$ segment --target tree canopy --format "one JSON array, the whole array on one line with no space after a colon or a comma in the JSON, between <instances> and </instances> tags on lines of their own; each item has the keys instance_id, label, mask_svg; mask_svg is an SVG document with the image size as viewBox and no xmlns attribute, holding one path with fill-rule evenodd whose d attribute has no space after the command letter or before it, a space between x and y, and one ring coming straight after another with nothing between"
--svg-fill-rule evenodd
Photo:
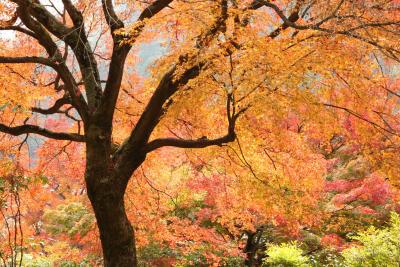
<instances>
[{"instance_id":1,"label":"tree canopy","mask_svg":"<svg viewBox=\"0 0 400 267\"><path fill-rule=\"evenodd\" d=\"M380 227L388 221L390 212L398 210L400 124L399 120L400 0L351 1L347 0L203 0L100 1L94 0L2 0L0 4L0 208L3 220L0 227L0 258L5 265L47 266L78 263L111 266L260 266L270 250L280 257L280 247L298 251L298 245L323 262L327 250L340 251L355 243L348 234L362 231L372 225ZM279 244L297 239L296 245ZM300 256L301 262L309 260L309 255Z\"/></svg>"}]
</instances>

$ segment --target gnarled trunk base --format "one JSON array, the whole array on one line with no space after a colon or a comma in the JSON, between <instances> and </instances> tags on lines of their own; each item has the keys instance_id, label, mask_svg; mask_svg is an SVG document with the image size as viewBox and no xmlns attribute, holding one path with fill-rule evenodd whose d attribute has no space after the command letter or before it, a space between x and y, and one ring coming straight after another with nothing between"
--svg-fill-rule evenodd
<instances>
[{"instance_id":1,"label":"gnarled trunk base","mask_svg":"<svg viewBox=\"0 0 400 267\"><path fill-rule=\"evenodd\" d=\"M111 186L108 192L99 192L94 195L89 194L89 197L92 203L100 233L100 237L102 245L104 261L104 266L109 267L136 267L137 265L134 231L127 217L125 210L123 197L117 192L109 192L113 189Z\"/></svg>"}]
</instances>

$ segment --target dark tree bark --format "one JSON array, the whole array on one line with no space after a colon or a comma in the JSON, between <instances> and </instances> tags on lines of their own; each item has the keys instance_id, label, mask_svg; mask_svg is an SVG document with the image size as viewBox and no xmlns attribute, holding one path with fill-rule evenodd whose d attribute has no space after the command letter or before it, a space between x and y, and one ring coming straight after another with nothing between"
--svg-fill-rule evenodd
<instances>
[{"instance_id":1,"label":"dark tree bark","mask_svg":"<svg viewBox=\"0 0 400 267\"><path fill-rule=\"evenodd\" d=\"M134 231L127 217L125 210L123 195L115 190L111 181L103 184L97 187L98 191L92 189L87 191L94 210L99 230L103 253L104 266L137 266L137 260L135 242Z\"/></svg>"},{"instance_id":2,"label":"dark tree bark","mask_svg":"<svg viewBox=\"0 0 400 267\"><path fill-rule=\"evenodd\" d=\"M125 212L124 200L120 193L112 190L112 184L105 183L104 186L110 189L97 193L90 192L88 195L91 201L95 214L100 234L103 252L104 266L137 266L137 262L134 232Z\"/></svg>"},{"instance_id":3,"label":"dark tree bark","mask_svg":"<svg viewBox=\"0 0 400 267\"><path fill-rule=\"evenodd\" d=\"M264 248L264 245L260 242L262 242L262 237L264 230L264 228L260 227L262 228L257 229L256 232L248 232L246 233L248 238L247 239L246 245L244 249L244 251L246 254L245 266L252 267L261 266L262 262L262 257L260 257L259 252L260 254L260 249Z\"/></svg>"},{"instance_id":4,"label":"dark tree bark","mask_svg":"<svg viewBox=\"0 0 400 267\"><path fill-rule=\"evenodd\" d=\"M110 136L104 126L97 127L93 126L87 129L86 156L86 167L85 178L88 196L91 202L95 215L100 234L103 253L104 266L137 266L137 260L135 246L134 232L125 212L124 200L124 196L126 185L122 185L121 181L128 178L124 177L118 177L113 170L112 162L110 158Z\"/></svg>"}]
</instances>

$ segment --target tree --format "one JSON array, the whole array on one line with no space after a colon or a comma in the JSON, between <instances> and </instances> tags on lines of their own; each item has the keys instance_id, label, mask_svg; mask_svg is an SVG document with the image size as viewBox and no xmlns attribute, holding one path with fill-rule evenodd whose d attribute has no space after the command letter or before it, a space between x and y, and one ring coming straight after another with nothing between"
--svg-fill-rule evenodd
<instances>
[{"instance_id":1,"label":"tree","mask_svg":"<svg viewBox=\"0 0 400 267\"><path fill-rule=\"evenodd\" d=\"M302 132L302 124L299 118L313 119L316 113L321 114L315 123L321 123L338 111L371 125L382 135L398 136L395 114L397 92L388 87L384 67L399 61L399 45L396 37L399 32L398 1L243 1L189 1L155 0L146 4L106 0L99 2L92 0L78 1L64 0L45 4L37 0L12 0L2 2L0 9L2 19L1 30L15 32L14 37L1 41L0 69L7 74L0 78L2 122L0 132L15 136L32 134L62 141L85 143L86 157L85 177L87 192L95 214L102 244L105 266L137 266L134 231L125 213L124 196L130 177L143 163L149 154L164 147L199 148L224 145L237 140L237 125L240 116L247 116L242 128L263 120L263 108L267 105L279 118L290 113L286 122L287 129ZM138 45L147 41L160 39L168 41L168 52L152 69L152 75L144 84L135 72L125 66L139 54ZM193 128L182 136L165 126L170 122L177 123L180 111L185 120L205 118L203 128ZM283 194L291 191L294 182L286 179ZM368 94L360 96L354 87L368 90ZM182 107L197 107L197 114L186 111ZM136 18L132 25L126 27L121 18L131 21ZM54 114L66 117L54 122ZM144 108L140 105L144 103L137 95L148 100ZM226 133L221 132L221 124L226 123ZM262 136L262 127L258 127L255 133ZM44 109L39 104L45 104L54 104ZM383 77L376 78L379 67ZM342 91L343 83L350 88ZM385 98L382 91L391 95Z\"/></svg>"}]
</instances>

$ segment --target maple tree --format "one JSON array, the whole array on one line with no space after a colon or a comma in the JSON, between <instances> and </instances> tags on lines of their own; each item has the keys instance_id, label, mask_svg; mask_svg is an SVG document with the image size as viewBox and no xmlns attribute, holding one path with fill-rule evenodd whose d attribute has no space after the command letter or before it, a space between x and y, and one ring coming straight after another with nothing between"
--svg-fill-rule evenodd
<instances>
[{"instance_id":1,"label":"maple tree","mask_svg":"<svg viewBox=\"0 0 400 267\"><path fill-rule=\"evenodd\" d=\"M33 134L39 143L36 163L24 158L23 168L56 178L62 169L67 178L85 177L85 186L97 221L105 266L137 266L136 240L144 245L150 236L155 240L166 240L175 245L181 241L176 234L186 230L184 249L206 251L204 243L211 244L209 251L232 251L232 256L240 253L218 239L218 233L236 241L244 233L257 237L270 222L294 236L298 235L302 225L319 226L326 216L315 217L324 196L326 167L342 139L358 148L363 157L395 184L399 161L397 156L399 132L396 68L399 61L400 5L399 1L328 1L261 1L189 1L157 0L144 3L137 1L71 1L6 0L0 3L0 31L14 34L0 40L0 87L1 133L24 138L10 138L3 153L25 157L31 153L24 146ZM360 197L377 205L387 200L377 199L373 184L383 178L374 178L372 172L365 185L335 181L327 186L349 194L335 196L332 201L339 206ZM141 48L159 40L167 47L165 52L145 74L139 70ZM85 215L84 208L71 204L47 213L48 223L59 212L76 212ZM158 186L168 187L170 181L164 178L167 169L179 169L174 188L161 192ZM72 226L57 234L77 233ZM245 253L254 254L252 243L248 242ZM182 149L204 148L186 155ZM163 216L153 216L156 207L162 210ZM218 264L214 254L206 252L208 258ZM77 191L84 187L77 181ZM193 179L184 180L188 172ZM149 171L156 184L146 175ZM201 223L212 226L205 230ZM137 230L136 235L128 216ZM160 193L165 200L160 204Z\"/></svg>"}]
</instances>

